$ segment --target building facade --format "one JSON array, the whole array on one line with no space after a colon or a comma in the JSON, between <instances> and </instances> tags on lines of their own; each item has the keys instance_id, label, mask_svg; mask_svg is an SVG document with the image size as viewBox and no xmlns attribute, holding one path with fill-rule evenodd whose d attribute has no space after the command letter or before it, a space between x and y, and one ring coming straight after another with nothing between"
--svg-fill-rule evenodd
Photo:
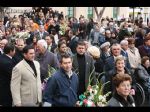
<instances>
[{"instance_id":1,"label":"building facade","mask_svg":"<svg viewBox=\"0 0 150 112\"><path fill-rule=\"evenodd\" d=\"M63 12L64 14L64 16L68 16L70 17L75 16L73 17L79 18L80 16L81 15L85 17L87 19L91 17L95 20L97 19L97 17L95 11L93 7L50 7L54 10L58 10L56 11ZM117 19L124 18L128 18L130 14L132 17L133 15L133 8L129 7L106 7L102 17L107 17L107 16L111 18L111 17ZM134 11L134 15L135 19L136 17L140 18L138 17L143 17L144 21L146 21L146 19L150 17L150 7L135 7ZM27 12L32 10L32 7L10 7L4 12L9 12L11 17L13 17L15 15L17 16L21 14L26 10ZM97 7L98 11L99 11L104 7Z\"/></svg>"}]
</instances>

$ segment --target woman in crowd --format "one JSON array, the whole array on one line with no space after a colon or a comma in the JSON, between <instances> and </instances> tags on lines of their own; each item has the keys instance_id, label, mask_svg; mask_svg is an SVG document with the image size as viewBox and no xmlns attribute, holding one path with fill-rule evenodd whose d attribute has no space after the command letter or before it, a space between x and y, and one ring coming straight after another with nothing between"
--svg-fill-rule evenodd
<instances>
[{"instance_id":1,"label":"woman in crowd","mask_svg":"<svg viewBox=\"0 0 150 112\"><path fill-rule=\"evenodd\" d=\"M118 74L129 74L131 76L132 80L132 86L133 90L132 88L133 92L133 95L136 88L135 86L135 82L136 84L135 79L133 75L130 71L130 70L125 67L125 61L123 57L121 56L122 57L117 57L115 63L115 68L107 72L106 73L105 78L105 82L106 82L110 81L110 85L105 88L104 91L105 93L109 91L113 92L111 93L113 94L115 93L113 93L115 88L112 81L113 81L113 77L115 77L117 73Z\"/></svg>"},{"instance_id":2,"label":"woman in crowd","mask_svg":"<svg viewBox=\"0 0 150 112\"><path fill-rule=\"evenodd\" d=\"M100 53L101 55L99 48L95 46L92 46L87 49L87 53L89 53L92 57L94 59L95 73L98 78L100 79L102 78L100 77L104 75L100 73L104 72L103 71L104 64L101 58L100 57Z\"/></svg>"},{"instance_id":3,"label":"woman in crowd","mask_svg":"<svg viewBox=\"0 0 150 112\"><path fill-rule=\"evenodd\" d=\"M127 74L117 74L113 79L113 83L115 87L115 92L112 97L109 101L107 105L107 106L114 107L135 107L135 103L134 99L130 94L131 90L131 86L132 80L131 76Z\"/></svg>"},{"instance_id":4,"label":"woman in crowd","mask_svg":"<svg viewBox=\"0 0 150 112\"><path fill-rule=\"evenodd\" d=\"M127 50L129 62L130 63L132 72L134 73L135 69L137 68L140 63L141 65L141 57L139 51L135 46L135 39L133 38L129 38L128 41L128 50Z\"/></svg>"},{"instance_id":5,"label":"woman in crowd","mask_svg":"<svg viewBox=\"0 0 150 112\"><path fill-rule=\"evenodd\" d=\"M55 49L57 50L53 51L56 53L58 60L62 57L60 56L66 53L71 55L72 57L72 53L70 48L68 47L67 46L65 41L59 41L58 44L58 48Z\"/></svg>"}]
</instances>

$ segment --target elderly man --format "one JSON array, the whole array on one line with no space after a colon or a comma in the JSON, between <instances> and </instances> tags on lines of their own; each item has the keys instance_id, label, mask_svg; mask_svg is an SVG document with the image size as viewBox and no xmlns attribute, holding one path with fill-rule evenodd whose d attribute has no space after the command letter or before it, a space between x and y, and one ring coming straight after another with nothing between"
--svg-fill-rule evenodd
<instances>
[{"instance_id":1,"label":"elderly man","mask_svg":"<svg viewBox=\"0 0 150 112\"><path fill-rule=\"evenodd\" d=\"M36 55L36 60L40 63L41 67L40 66L41 73L41 77L42 83L46 77L47 78L49 76L48 72L49 74L49 67L53 67L54 69L58 69L59 67L59 63L56 55L51 52L50 53L47 49L47 42L43 39L42 39L38 41L37 44L37 51L38 53Z\"/></svg>"},{"instance_id":2,"label":"elderly man","mask_svg":"<svg viewBox=\"0 0 150 112\"><path fill-rule=\"evenodd\" d=\"M118 56L122 56L121 53L121 48L120 44L114 44L111 46L111 50L112 56L110 56L110 57L106 59L104 69L106 71L112 70L115 66L115 61ZM130 69L129 62L130 61L125 60L125 66L129 69Z\"/></svg>"},{"instance_id":3,"label":"elderly man","mask_svg":"<svg viewBox=\"0 0 150 112\"><path fill-rule=\"evenodd\" d=\"M3 54L3 50L5 46L8 42L8 40L4 39L3 38L0 42L0 54Z\"/></svg>"}]
</instances>

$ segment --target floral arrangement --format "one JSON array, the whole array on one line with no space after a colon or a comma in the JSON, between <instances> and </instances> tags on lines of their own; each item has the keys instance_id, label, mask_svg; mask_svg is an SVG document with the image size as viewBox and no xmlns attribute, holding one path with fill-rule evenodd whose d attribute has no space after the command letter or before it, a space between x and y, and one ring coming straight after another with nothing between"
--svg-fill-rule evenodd
<instances>
[{"instance_id":1,"label":"floral arrangement","mask_svg":"<svg viewBox=\"0 0 150 112\"><path fill-rule=\"evenodd\" d=\"M21 38L26 39L30 37L30 34L27 32L25 32L21 31L23 32L19 32L16 34L16 38Z\"/></svg>"},{"instance_id":2,"label":"floral arrangement","mask_svg":"<svg viewBox=\"0 0 150 112\"><path fill-rule=\"evenodd\" d=\"M44 90L47 82L48 80L52 75L52 74L56 72L56 69L52 67L49 65L48 66L48 77L45 79L44 80L42 84L42 90Z\"/></svg>"},{"instance_id":3,"label":"floral arrangement","mask_svg":"<svg viewBox=\"0 0 150 112\"><path fill-rule=\"evenodd\" d=\"M79 106L82 107L102 107L106 106L107 102L106 98L112 93L110 92L109 92L105 94L103 94L103 91L102 91L104 87L104 84L101 84L100 80L99 82L97 77L97 83L95 85L91 86L91 84L90 84L92 80L89 78L89 83L85 92L79 96L79 101L80 99L79 104ZM99 75L100 76L102 73ZM91 73L90 76L91 78Z\"/></svg>"}]
</instances>

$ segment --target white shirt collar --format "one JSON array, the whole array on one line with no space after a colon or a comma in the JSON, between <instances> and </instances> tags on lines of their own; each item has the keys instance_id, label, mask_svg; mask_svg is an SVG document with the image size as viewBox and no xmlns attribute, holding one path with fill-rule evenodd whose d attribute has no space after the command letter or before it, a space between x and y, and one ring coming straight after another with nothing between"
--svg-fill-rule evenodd
<instances>
[{"instance_id":1,"label":"white shirt collar","mask_svg":"<svg viewBox=\"0 0 150 112\"><path fill-rule=\"evenodd\" d=\"M13 58L9 55L7 54L5 55L12 59Z\"/></svg>"},{"instance_id":2,"label":"white shirt collar","mask_svg":"<svg viewBox=\"0 0 150 112\"><path fill-rule=\"evenodd\" d=\"M66 72L66 73L69 77L70 78L72 76L73 72L71 70L70 72Z\"/></svg>"}]
</instances>

